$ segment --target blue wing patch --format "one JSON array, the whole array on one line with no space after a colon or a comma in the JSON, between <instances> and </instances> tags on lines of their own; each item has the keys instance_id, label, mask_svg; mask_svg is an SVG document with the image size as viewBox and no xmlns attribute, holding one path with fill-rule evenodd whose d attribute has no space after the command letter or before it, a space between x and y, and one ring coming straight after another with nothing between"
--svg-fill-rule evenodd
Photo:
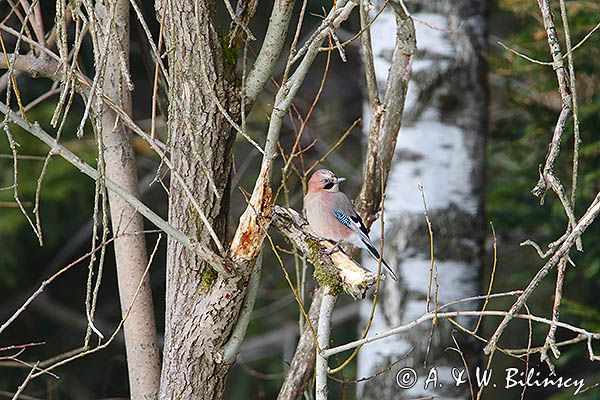
<instances>
[{"instance_id":1,"label":"blue wing patch","mask_svg":"<svg viewBox=\"0 0 600 400\"><path fill-rule=\"evenodd\" d=\"M334 213L338 221L339 221L344 225L349 228L352 228L352 222L350 217L345 213L337 209L333 209Z\"/></svg>"}]
</instances>

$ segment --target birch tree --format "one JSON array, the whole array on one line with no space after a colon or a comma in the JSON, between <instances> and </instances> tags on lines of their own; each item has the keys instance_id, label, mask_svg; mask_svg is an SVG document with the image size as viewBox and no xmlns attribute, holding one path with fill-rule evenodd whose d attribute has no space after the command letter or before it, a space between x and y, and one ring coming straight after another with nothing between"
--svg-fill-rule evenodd
<instances>
[{"instance_id":1,"label":"birch tree","mask_svg":"<svg viewBox=\"0 0 600 400\"><path fill-rule=\"evenodd\" d=\"M414 320L436 302L444 303L457 298L478 295L480 287L484 231L482 209L485 134L487 117L487 99L484 55L486 38L485 1L451 1L427 2L409 1L406 7L419 11L414 13L417 45L402 125L395 150L395 160L390 172L385 203L385 256L396 266L401 282L397 285L384 284L371 329L379 333ZM393 368L394 373L406 365L421 372L424 364L437 367L443 388L432 388L424 392L422 383L401 393L406 396L417 397L435 394L444 398L469 396L464 390L457 392L451 379L450 368L463 365L456 353L444 351L446 347L454 345L450 337L451 324L437 322L429 344L431 324L423 324L408 332L365 347L359 353L357 377L371 376L408 354L405 360ZM389 33L394 23L393 14L387 8L372 26L375 65L378 81L385 81L390 64L390 53L395 43ZM362 399L382 399L397 396L399 390L393 373L381 375L359 385L358 392ZM432 275L429 237L422 196L419 188L422 183L433 231L434 267ZM360 306L363 325L370 319L371 307L367 301ZM464 352L473 351L473 347L461 341ZM374 226L373 232L380 232L380 227ZM364 257L363 263L372 263Z\"/></svg>"}]
</instances>

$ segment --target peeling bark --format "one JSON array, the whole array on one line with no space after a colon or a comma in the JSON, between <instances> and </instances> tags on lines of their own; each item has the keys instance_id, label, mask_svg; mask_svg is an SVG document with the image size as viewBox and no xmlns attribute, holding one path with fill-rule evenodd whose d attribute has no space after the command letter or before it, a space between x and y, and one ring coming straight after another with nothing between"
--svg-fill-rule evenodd
<instances>
[{"instance_id":1,"label":"peeling bark","mask_svg":"<svg viewBox=\"0 0 600 400\"><path fill-rule=\"evenodd\" d=\"M230 252L233 258L239 261L251 262L255 260L261 248L265 236L264 229L268 227L272 204L271 203L271 196L272 192L268 182L269 171L261 174L258 178L252 195L250 201L250 205L240 218L240 222L230 247Z\"/></svg>"}]
</instances>

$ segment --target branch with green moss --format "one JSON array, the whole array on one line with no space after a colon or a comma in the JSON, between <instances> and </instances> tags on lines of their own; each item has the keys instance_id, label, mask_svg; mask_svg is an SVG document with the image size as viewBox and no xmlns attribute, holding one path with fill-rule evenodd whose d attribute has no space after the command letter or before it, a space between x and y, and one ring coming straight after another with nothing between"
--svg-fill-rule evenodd
<instances>
[{"instance_id":1,"label":"branch with green moss","mask_svg":"<svg viewBox=\"0 0 600 400\"><path fill-rule=\"evenodd\" d=\"M320 286L329 288L329 293L334 295L345 292L355 298L363 298L369 288L376 282L377 276L359 265L341 250L334 251L330 255L326 252L334 246L330 242L322 240L309 230L307 222L294 210L274 205L272 216L272 225L283 235L297 246L303 252L314 267L314 276Z\"/></svg>"}]
</instances>

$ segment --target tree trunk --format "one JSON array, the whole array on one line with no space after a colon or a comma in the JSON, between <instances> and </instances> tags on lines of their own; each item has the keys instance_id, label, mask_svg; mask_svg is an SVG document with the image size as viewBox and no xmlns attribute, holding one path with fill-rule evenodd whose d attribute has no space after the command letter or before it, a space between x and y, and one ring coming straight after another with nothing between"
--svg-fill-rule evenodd
<instances>
[{"instance_id":1,"label":"tree trunk","mask_svg":"<svg viewBox=\"0 0 600 400\"><path fill-rule=\"evenodd\" d=\"M483 193L484 147L487 115L486 66L483 58L486 30L484 1L476 0L430 2L422 0L407 2L408 7L419 11L413 16L439 29L432 29L420 21L415 22L418 52L413 60L413 72L409 87L403 124L396 147L395 162L389 176L385 210L385 257L396 268L401 281L397 284L389 280L384 283L371 332L381 332L413 320L425 312L430 268L429 237L418 185L422 181L433 228L436 263L439 273L439 303L479 294L484 232L482 199ZM412 398L432 395L445 398L468 398L469 392L466 385L455 388L450 372L452 367L462 367L462 362L455 353L443 351L452 343L450 323L440 322L436 325L427 361L427 367L423 369L431 325L418 326L405 335L392 337L363 347L358 358L358 378L373 375L399 359L414 346L410 355L389 373L383 374L358 385L359 397L366 400L403 397ZM378 79L381 83L386 78L390 55L395 43L389 32L393 31L394 15L388 7L373 25L372 31ZM395 373L403 367L413 367L420 377L419 383L410 390L402 390L397 386ZM436 366L442 388L424 390L423 384L429 368ZM471 366L477 362L469 355L475 344L464 335L458 340ZM361 317L364 323L368 320L371 308L369 301L361 304ZM432 296L430 308L434 308L435 283L432 282ZM373 225L373 236L379 233L381 227ZM368 256L364 261L373 263Z\"/></svg>"},{"instance_id":2,"label":"tree trunk","mask_svg":"<svg viewBox=\"0 0 600 400\"><path fill-rule=\"evenodd\" d=\"M313 336L308 325L306 323L298 343L286 377L278 395L277 400L294 400L299 398L304 391L306 386L310 380L314 373L315 361L315 352L316 348ZM318 322L319 312L321 306L321 302L325 292L325 288L321 287L317 287L314 291L312 301L308 314L312 325L316 326Z\"/></svg>"},{"instance_id":3,"label":"tree trunk","mask_svg":"<svg viewBox=\"0 0 600 400\"><path fill-rule=\"evenodd\" d=\"M114 242L118 282L122 314L125 316L131 306L124 328L131 399L156 399L159 391L160 369L152 295L148 275L144 276L148 258L144 234L119 236ZM104 52L104 46L111 46L106 53L106 70L103 82L103 93L130 113L131 109L131 98L120 69L120 59L124 61L128 70L129 61L129 0L113 0L105 5L97 4L99 47L95 49L97 57ZM115 124L117 116L107 105L102 105L101 130L106 177L119 185L130 193L139 198L137 171L131 139L131 133L119 122ZM113 192L109 192L109 202L113 234L120 235L126 233L143 231L143 218L128 202ZM111 35L105 36L101 27L107 26L114 6L114 13ZM141 286L134 303L132 303L141 281Z\"/></svg>"},{"instance_id":4,"label":"tree trunk","mask_svg":"<svg viewBox=\"0 0 600 400\"><path fill-rule=\"evenodd\" d=\"M225 241L226 225L229 206L229 189L232 170L232 146L235 135L225 118L216 105L215 96L225 109L235 109L231 105L238 88L231 81L232 63L223 53L232 51L221 44L215 25L216 4L212 0L157 1L156 6L159 21L166 7L165 40L169 57L169 110L168 127L172 163L222 242ZM201 262L196 255L174 240L169 239L167 253L166 318L164 353L160 399L219 399L223 397L229 366L223 359L223 347L230 335L244 297L248 276L243 274L226 279L217 275L210 265ZM182 184L172 172L169 197L169 223L186 234L210 246L213 242L189 197L184 191Z\"/></svg>"}]
</instances>

